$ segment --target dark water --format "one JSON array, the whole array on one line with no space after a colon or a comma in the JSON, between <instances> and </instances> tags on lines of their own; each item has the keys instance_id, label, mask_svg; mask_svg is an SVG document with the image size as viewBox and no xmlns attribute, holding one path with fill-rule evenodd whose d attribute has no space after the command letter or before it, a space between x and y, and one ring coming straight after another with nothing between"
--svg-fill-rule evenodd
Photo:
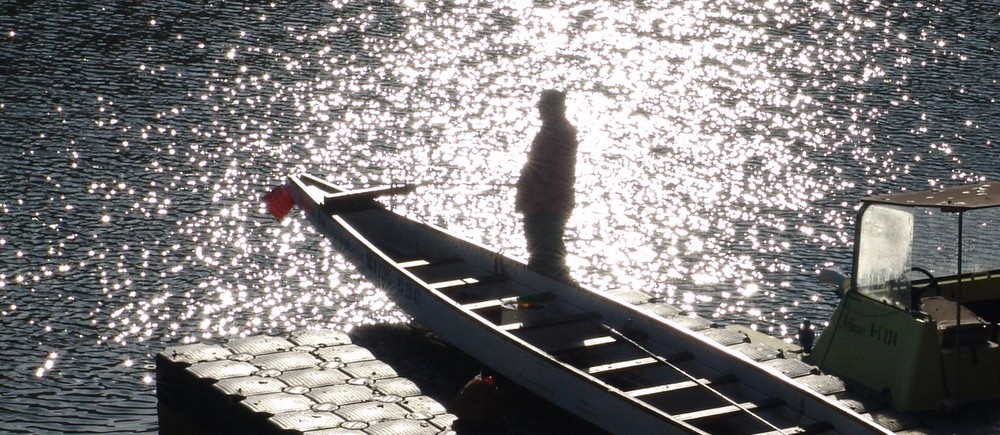
<instances>
[{"instance_id":1,"label":"dark water","mask_svg":"<svg viewBox=\"0 0 1000 435\"><path fill-rule=\"evenodd\" d=\"M569 89L570 118L580 130L579 205L570 224L570 265L581 282L599 289L641 288L718 321L748 324L783 335L803 318L826 319L835 304L830 292L814 283L818 267L849 264L854 204L866 194L1000 178L1000 154L993 143L999 130L1000 2L866 3L737 2L720 0L699 3L535 2L487 3L439 2L103 2L0 2L0 429L16 433L148 433L157 431L153 354L167 345L232 336L405 320L405 315L354 271L296 215L280 225L267 218L258 198L291 171L311 171L356 186L406 180L424 183L421 192L396 204L407 212L523 258L523 246L511 189L537 122L531 105L540 88Z\"/></svg>"}]
</instances>

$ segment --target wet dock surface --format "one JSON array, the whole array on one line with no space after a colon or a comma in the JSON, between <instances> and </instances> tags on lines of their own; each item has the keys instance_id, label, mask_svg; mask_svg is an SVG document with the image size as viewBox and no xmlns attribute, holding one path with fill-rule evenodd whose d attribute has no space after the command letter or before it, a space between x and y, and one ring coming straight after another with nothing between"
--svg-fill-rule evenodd
<instances>
[{"instance_id":1,"label":"wet dock surface","mask_svg":"<svg viewBox=\"0 0 1000 435\"><path fill-rule=\"evenodd\" d=\"M541 399L515 384L497 380L504 410L502 418L487 426L472 426L455 416L454 399L465 384L485 367L454 348L436 341L431 334L412 326L395 324L360 327L348 333L328 330L303 331L285 336L253 336L216 344L200 343L168 347L157 355L157 391L161 434L233 433L256 434L489 434L600 434L605 432Z\"/></svg>"}]
</instances>

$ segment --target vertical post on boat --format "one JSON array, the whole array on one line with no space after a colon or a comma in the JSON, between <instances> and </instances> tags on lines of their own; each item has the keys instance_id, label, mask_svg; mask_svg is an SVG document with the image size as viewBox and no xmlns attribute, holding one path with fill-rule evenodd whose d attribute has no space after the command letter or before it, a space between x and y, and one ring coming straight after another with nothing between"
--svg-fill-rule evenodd
<instances>
[{"instance_id":1,"label":"vertical post on boat","mask_svg":"<svg viewBox=\"0 0 1000 435\"><path fill-rule=\"evenodd\" d=\"M956 352L956 371L955 375L956 389L956 405L960 406L962 402L961 371L961 345L962 305L963 301L962 292L963 242L964 212L959 211L958 216L958 233L957 272L956 323L955 336L956 344L955 348Z\"/></svg>"}]
</instances>

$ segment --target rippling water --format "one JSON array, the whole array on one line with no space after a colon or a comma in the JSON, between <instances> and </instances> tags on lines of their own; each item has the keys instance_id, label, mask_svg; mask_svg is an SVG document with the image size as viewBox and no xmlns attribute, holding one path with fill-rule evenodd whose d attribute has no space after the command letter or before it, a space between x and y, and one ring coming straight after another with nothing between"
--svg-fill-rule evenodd
<instances>
[{"instance_id":1,"label":"rippling water","mask_svg":"<svg viewBox=\"0 0 1000 435\"><path fill-rule=\"evenodd\" d=\"M511 189L538 123L533 105L539 90L552 86L569 91L569 118L579 129L578 206L569 224L569 264L579 281L602 290L635 288L656 293L701 315L786 335L802 318L826 319L836 303L832 293L814 283L815 271L827 265L849 266L855 203L865 194L1000 178L1000 159L992 141L998 130L1000 6L997 2L793 2L789 1L609 2L591 0L559 2L216 2L17 2L0 7L0 312L0 421L4 430L19 432L156 432L153 354L167 345L242 335L403 320L407 317L357 273L298 216L277 225L266 214L258 198L292 171L310 171L356 187L404 180L423 184L418 194L397 200L394 207L520 258L526 256Z\"/></svg>"}]
</instances>

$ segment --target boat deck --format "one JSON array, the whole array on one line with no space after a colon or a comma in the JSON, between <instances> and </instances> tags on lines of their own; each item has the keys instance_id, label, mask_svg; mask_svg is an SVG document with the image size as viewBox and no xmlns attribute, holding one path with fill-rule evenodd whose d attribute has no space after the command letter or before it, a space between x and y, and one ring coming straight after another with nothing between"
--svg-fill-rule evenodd
<instances>
[{"instance_id":1,"label":"boat deck","mask_svg":"<svg viewBox=\"0 0 1000 435\"><path fill-rule=\"evenodd\" d=\"M618 331L606 325L596 313L581 311L545 292L522 295L501 274L482 275L482 271L463 265L460 257L437 260L393 252L400 266L485 319L556 358L683 422L708 433L824 433L830 428L823 422L798 423L803 420L780 400L762 395L743 385L737 376L708 367L688 352L669 353L645 347L643 337L632 337L632 331ZM893 432L912 430L921 434L919 420L893 411L882 403L851 394L839 378L821 374L812 366L801 361L795 346L776 339L769 340L747 328L722 327L637 291L613 292L615 297L646 309L683 327L701 334L787 376L821 394L835 399Z\"/></svg>"}]
</instances>

